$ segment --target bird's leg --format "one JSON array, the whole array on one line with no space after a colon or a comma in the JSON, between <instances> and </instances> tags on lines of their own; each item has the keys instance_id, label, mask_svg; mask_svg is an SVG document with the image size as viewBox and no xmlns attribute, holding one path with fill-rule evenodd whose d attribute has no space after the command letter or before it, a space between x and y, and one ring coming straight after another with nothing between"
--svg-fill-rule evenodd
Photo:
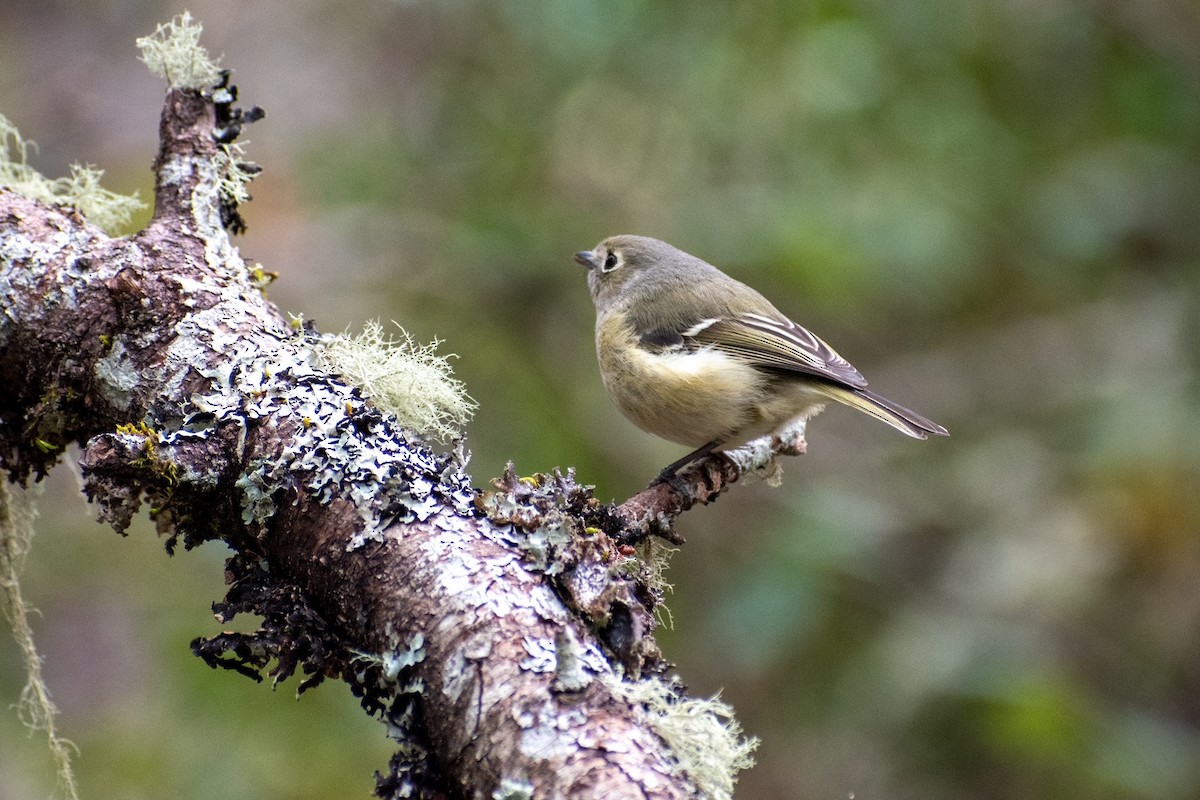
<instances>
[{"instance_id":1,"label":"bird's leg","mask_svg":"<svg viewBox=\"0 0 1200 800\"><path fill-rule=\"evenodd\" d=\"M660 470L659 479L666 481L676 476L677 472L685 466L706 456L716 448L719 442L714 440L700 447Z\"/></svg>"},{"instance_id":2,"label":"bird's leg","mask_svg":"<svg viewBox=\"0 0 1200 800\"><path fill-rule=\"evenodd\" d=\"M680 469L708 455L718 446L719 442L715 440L704 445L663 468L651 485L658 483L667 483L691 504L696 500L690 488L676 475Z\"/></svg>"}]
</instances>

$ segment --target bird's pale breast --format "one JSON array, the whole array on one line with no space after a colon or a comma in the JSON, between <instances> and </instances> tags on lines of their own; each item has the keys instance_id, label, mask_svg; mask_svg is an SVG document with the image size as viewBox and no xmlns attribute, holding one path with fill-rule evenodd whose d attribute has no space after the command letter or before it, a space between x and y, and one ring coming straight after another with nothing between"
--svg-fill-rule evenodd
<instances>
[{"instance_id":1,"label":"bird's pale breast","mask_svg":"<svg viewBox=\"0 0 1200 800\"><path fill-rule=\"evenodd\" d=\"M642 430L668 440L696 448L713 441L730 447L771 432L797 416L814 411L825 399L809 393L797 382L787 381L795 386L767 386L772 377L748 364L712 347L695 351L675 350L653 351L640 346L632 329L609 316L597 325L597 348L604 385L623 414Z\"/></svg>"}]
</instances>

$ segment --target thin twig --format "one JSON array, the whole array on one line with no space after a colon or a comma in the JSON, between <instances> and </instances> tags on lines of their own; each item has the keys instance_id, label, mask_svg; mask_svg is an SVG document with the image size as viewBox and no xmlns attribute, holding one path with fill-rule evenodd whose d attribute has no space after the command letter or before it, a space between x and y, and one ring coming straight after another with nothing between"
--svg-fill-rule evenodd
<instances>
[{"instance_id":1,"label":"thin twig","mask_svg":"<svg viewBox=\"0 0 1200 800\"><path fill-rule=\"evenodd\" d=\"M772 483L777 481L780 468L776 460L778 455L801 455L807 450L804 436L805 422L801 420L786 427L776 434L753 441L733 450L712 454L686 467L672 481L657 481L616 507L615 512L622 525L620 538L626 543L632 544L649 536L656 536L681 545L685 539L673 529L674 520L681 514L696 505L712 503L731 485L748 474L759 473Z\"/></svg>"}]
</instances>

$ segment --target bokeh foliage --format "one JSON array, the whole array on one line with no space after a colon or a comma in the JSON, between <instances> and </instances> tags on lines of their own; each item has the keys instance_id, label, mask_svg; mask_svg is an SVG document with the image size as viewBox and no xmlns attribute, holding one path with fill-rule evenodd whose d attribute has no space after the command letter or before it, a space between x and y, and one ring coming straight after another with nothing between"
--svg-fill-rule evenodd
<instances>
[{"instance_id":1,"label":"bokeh foliage","mask_svg":"<svg viewBox=\"0 0 1200 800\"><path fill-rule=\"evenodd\" d=\"M572 465L607 498L631 494L679 450L640 435L608 406L591 355L592 310L571 253L617 231L663 237L754 284L852 359L881 391L949 426L951 439L918 444L850 411L830 411L811 426L809 455L786 464L783 488L748 485L680 521L689 542L673 559L667 651L695 691L723 691L763 746L738 795L750 798L1200 798L1200 329L1200 12L1187 0L724 2L284 2L265 0L233 10L213 1L191 4L212 53L224 52L245 97L271 114L250 131L250 154L268 170L254 186L243 252L283 275L270 296L333 331L373 318L396 319L419 339L442 338L479 409L467 439L481 486L511 458L522 472ZM29 582L48 642L66 642L104 597L120 669L84 646L46 648L66 734L83 746L79 777L89 796L238 796L338 797L368 791L367 771L385 762L387 742L335 686L293 707L262 689L211 672L186 654L186 641L212 627L203 610L219 592L219 551L162 559L145 529L126 542L73 530L84 512L64 505L35 540ZM43 171L61 175L72 158L104 166L115 189L148 191L159 87L136 63L132 41L179 10L151 0L21 2L0 7L0 109L42 146ZM0 725L0 796L41 796L30 770L39 757L9 720ZM16 697L15 657L0 644L0 691ZM281 705L320 724L282 722ZM256 710L228 720L222 704ZM327 715L346 720L333 736Z\"/></svg>"}]
</instances>

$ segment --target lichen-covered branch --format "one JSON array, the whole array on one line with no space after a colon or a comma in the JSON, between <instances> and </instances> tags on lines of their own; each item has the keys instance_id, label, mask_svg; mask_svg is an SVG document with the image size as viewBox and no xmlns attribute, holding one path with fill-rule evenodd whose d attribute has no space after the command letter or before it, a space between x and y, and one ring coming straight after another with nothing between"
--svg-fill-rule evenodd
<instances>
[{"instance_id":1,"label":"lichen-covered branch","mask_svg":"<svg viewBox=\"0 0 1200 800\"><path fill-rule=\"evenodd\" d=\"M657 592L626 544L642 510L670 501L669 487L636 506L604 507L570 473L521 479L510 471L487 495L474 491L457 455L435 453L328 368L317 334L285 318L257 290L261 276L244 263L225 231L240 224L229 176L247 168L229 156L230 120L251 121L231 108L236 93L224 83L210 89L172 88L165 97L153 217L146 229L129 238L111 238L76 212L0 189L0 466L17 482L44 475L70 443L79 444L86 491L104 521L122 531L144 504L171 548L220 538L235 551L228 564L229 595L216 609L223 620L247 611L263 616L261 630L194 641L193 649L209 663L258 677L265 668L276 681L303 672L302 689L333 677L347 682L369 712L383 719L400 746L389 774L379 779L380 797L728 797L751 748L720 704L694 706L668 681L652 635Z\"/></svg>"}]
</instances>

